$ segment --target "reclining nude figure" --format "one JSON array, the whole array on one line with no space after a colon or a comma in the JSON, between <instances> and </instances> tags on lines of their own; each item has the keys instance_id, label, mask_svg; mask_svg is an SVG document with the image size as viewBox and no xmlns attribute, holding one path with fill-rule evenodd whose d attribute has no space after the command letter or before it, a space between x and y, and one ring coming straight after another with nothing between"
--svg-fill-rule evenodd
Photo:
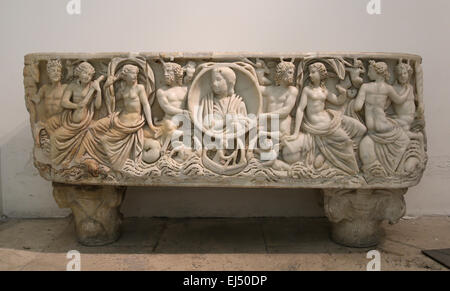
<instances>
[{"instance_id":1,"label":"reclining nude figure","mask_svg":"<svg viewBox=\"0 0 450 291\"><path fill-rule=\"evenodd\" d=\"M300 129L311 136L313 141L313 145L311 152L314 156L314 160L313 164L315 168L320 168L324 164L325 160L335 167L351 175L355 175L359 172L359 168L355 154L355 150L366 131L365 126L356 119L343 115L339 112L325 108L325 101L338 105L343 104L347 98L345 89L337 85L340 95L338 96L331 92L329 92L324 83L327 76L327 71L324 63L316 62L309 66L311 84L303 89L296 115L294 134L287 138L286 145L298 146L296 141L300 138Z\"/></svg>"},{"instance_id":2,"label":"reclining nude figure","mask_svg":"<svg viewBox=\"0 0 450 291\"><path fill-rule=\"evenodd\" d=\"M375 177L381 176L382 177L396 172L403 155L410 141L409 137L399 124L399 123L386 116L385 109L388 101L398 104L403 104L410 93L411 87L407 87L404 91L402 95L399 95L393 86L389 85L386 81L389 77L389 73L387 64L383 62L370 61L368 73L369 78L375 82L367 83L362 85L356 99L354 107L355 111L359 111L365 106L365 123L368 129L368 134L361 140L360 147L360 156L363 166L363 171Z\"/></svg>"},{"instance_id":3,"label":"reclining nude figure","mask_svg":"<svg viewBox=\"0 0 450 291\"><path fill-rule=\"evenodd\" d=\"M91 157L99 162L108 166L116 170L121 170L128 158L138 163L142 161L148 163L152 163L159 159L161 146L158 140L155 139L159 133L159 129L155 127L152 120L151 109L145 89L144 85L138 84L137 77L140 69L136 66L128 64L123 67L118 78L109 78L105 84L105 88L110 87L116 80L124 80L124 84L121 86L116 94L116 99L123 99L123 108L118 112L114 112L109 116L99 120L93 124L87 136L83 145ZM149 125L145 131L144 125Z\"/></svg>"}]
</instances>

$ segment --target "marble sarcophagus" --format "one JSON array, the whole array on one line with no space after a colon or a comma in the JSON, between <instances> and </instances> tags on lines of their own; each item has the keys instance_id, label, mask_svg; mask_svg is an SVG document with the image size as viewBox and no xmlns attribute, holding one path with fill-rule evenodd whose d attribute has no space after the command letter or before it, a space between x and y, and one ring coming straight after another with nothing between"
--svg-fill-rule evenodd
<instances>
[{"instance_id":1,"label":"marble sarcophagus","mask_svg":"<svg viewBox=\"0 0 450 291\"><path fill-rule=\"evenodd\" d=\"M53 182L55 198L60 207L71 208L75 218L78 241L89 246L113 242L118 238L121 220L119 209L127 186L157 186L316 188L323 189L325 212L332 224L332 238L339 243L351 246L372 246L380 239L380 224L384 219L395 224L405 213L404 193L421 179L427 160L423 97L423 75L420 56L406 54L376 53L307 53L303 54L215 53L102 53L94 54L38 53L25 56L24 80L26 105L30 115L31 130L34 141L34 162L42 177Z\"/></svg>"}]
</instances>

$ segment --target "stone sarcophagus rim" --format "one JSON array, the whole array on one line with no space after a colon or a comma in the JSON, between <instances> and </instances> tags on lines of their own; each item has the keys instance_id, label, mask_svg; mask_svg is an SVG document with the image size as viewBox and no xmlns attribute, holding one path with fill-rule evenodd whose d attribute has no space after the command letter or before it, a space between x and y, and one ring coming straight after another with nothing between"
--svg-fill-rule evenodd
<instances>
[{"instance_id":1,"label":"stone sarcophagus rim","mask_svg":"<svg viewBox=\"0 0 450 291\"><path fill-rule=\"evenodd\" d=\"M416 55L393 53L302 53L286 54L238 53L38 53L25 56L24 80L26 105L29 112L34 146L34 162L42 177L54 183L54 195L60 207L71 207L75 215L78 238L82 243L94 245L116 240L121 219L118 211L126 186L171 186L319 188L324 191L326 213L333 224L333 239L345 245L364 246L376 244L379 239L379 223L386 219L393 223L405 215L404 193L420 181L427 162L425 124L424 119L422 58Z\"/></svg>"}]
</instances>

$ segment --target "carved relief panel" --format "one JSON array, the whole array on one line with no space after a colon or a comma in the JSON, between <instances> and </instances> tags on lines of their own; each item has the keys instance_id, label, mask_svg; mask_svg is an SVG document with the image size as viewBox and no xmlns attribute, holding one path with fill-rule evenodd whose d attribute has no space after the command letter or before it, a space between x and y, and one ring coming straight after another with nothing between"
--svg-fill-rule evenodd
<instances>
[{"instance_id":1,"label":"carved relief panel","mask_svg":"<svg viewBox=\"0 0 450 291\"><path fill-rule=\"evenodd\" d=\"M418 184L426 164L426 137L424 129L423 76L420 57L406 54L300 54L295 55L231 54L143 54L123 54L34 54L26 56L24 72L25 97L33 134L35 163L42 176L51 181L63 183L127 185L200 185L295 187L345 188L408 187Z\"/></svg>"}]
</instances>

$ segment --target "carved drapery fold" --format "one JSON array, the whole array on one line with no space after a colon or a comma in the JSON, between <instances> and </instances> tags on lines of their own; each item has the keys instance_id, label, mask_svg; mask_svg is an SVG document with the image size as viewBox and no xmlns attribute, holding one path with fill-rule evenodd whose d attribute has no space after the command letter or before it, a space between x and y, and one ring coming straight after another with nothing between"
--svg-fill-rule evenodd
<instances>
[{"instance_id":1,"label":"carved drapery fold","mask_svg":"<svg viewBox=\"0 0 450 291\"><path fill-rule=\"evenodd\" d=\"M186 54L32 54L26 56L24 76L26 106L29 111L33 136L35 164L43 177L54 182L78 184L127 185L177 184L205 186L216 181L235 186L313 187L320 188L370 188L411 187L419 182L427 161L423 111L423 75L420 57L406 54L301 54L293 55L235 54L218 55Z\"/></svg>"}]
</instances>

